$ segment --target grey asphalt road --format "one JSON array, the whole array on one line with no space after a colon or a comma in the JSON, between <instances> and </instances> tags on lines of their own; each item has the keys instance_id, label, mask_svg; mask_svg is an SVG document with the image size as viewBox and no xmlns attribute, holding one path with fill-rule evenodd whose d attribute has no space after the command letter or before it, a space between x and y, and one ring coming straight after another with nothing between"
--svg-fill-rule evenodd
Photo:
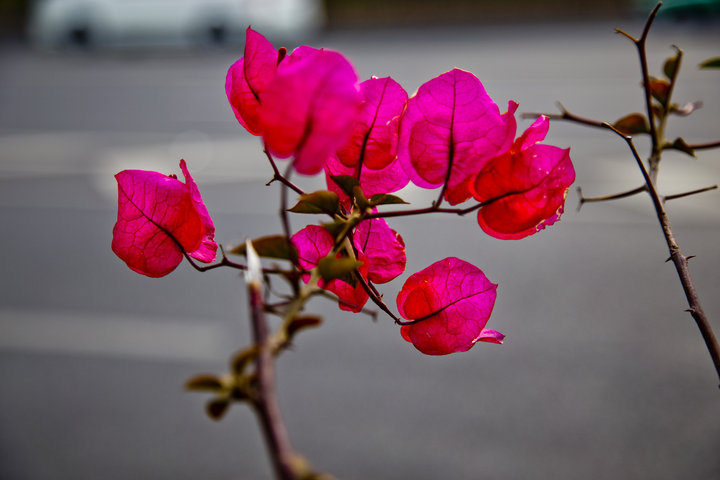
<instances>
[{"instance_id":1,"label":"grey asphalt road","mask_svg":"<svg viewBox=\"0 0 720 480\"><path fill-rule=\"evenodd\" d=\"M0 54L0 479L260 479L272 476L254 416L240 405L218 424L204 418L204 396L182 392L184 379L198 372L222 372L231 353L249 341L243 282L234 271L199 273L184 265L164 280L147 279L131 272L109 250L116 203L113 174L128 167L178 173L178 158L186 158L215 220L218 239L227 245L279 230L276 188L263 186L270 174L257 140L238 127L224 98L224 74L240 51L118 50L86 52L36 52L5 45ZM577 196L573 190L562 222L523 241L503 242L484 235L472 218L429 217L400 219L392 223L408 244L408 272L382 290L392 300L408 274L450 255L476 263L500 287L490 326L508 335L504 346L480 344L467 353L438 358L424 357L402 339L392 321L340 313L333 304L318 299L309 308L325 317L323 328L299 336L294 350L280 358L278 376L281 402L294 445L317 467L344 479L720 479L720 393L716 374L686 305L648 199L643 196L576 210ZM639 34L639 22L496 26L461 29L332 32L313 43L345 52L363 77L391 75L412 92L423 82L455 66L475 72L498 104L520 101L520 111L553 111L556 99L577 114L610 121L643 107L635 52L631 44L612 32L617 25ZM658 74L672 43L687 51L676 98L685 101L703 99L706 106L687 119L674 119L668 128L691 143L720 139L720 73L696 70L698 61L719 54L720 30L713 24L662 24L650 35L650 69ZM720 193L710 193L667 204L682 249L697 256L690 265L713 325L720 331ZM555 121L547 142L571 149L579 184L591 196L636 187L642 180L623 144L609 134ZM669 152L659 182L665 194L719 183L720 155L704 151L697 160ZM422 193L412 190L402 193L417 206L430 202ZM320 185L316 179L300 179L308 190ZM292 219L296 229L316 219Z\"/></svg>"}]
</instances>

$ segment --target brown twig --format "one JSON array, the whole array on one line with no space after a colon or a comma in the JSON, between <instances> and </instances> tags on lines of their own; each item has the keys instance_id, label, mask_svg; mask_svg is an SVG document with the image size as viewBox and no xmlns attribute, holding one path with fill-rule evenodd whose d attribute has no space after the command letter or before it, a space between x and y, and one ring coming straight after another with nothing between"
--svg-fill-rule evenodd
<instances>
[{"instance_id":1,"label":"brown twig","mask_svg":"<svg viewBox=\"0 0 720 480\"><path fill-rule=\"evenodd\" d=\"M419 209L390 211L371 213L362 218L366 219L385 218L426 214L433 213L451 213L463 216L479 209L490 202L485 202L483 203L478 203L470 207L464 208L440 208L436 202L431 206Z\"/></svg>"},{"instance_id":2,"label":"brown twig","mask_svg":"<svg viewBox=\"0 0 720 480\"><path fill-rule=\"evenodd\" d=\"M720 148L720 141L715 141L711 142L697 144L695 144L687 145L693 150L700 150L707 149Z\"/></svg>"},{"instance_id":3,"label":"brown twig","mask_svg":"<svg viewBox=\"0 0 720 480\"><path fill-rule=\"evenodd\" d=\"M572 113L567 110L562 103L556 101L556 104L561 113L551 113L529 112L525 112L521 114L521 118L528 119L534 119L544 115L550 119L571 121L576 123L599 128L603 128L603 122L579 116Z\"/></svg>"},{"instance_id":4,"label":"brown twig","mask_svg":"<svg viewBox=\"0 0 720 480\"><path fill-rule=\"evenodd\" d=\"M661 197L662 203L665 203L666 201L685 197L718 189L718 184L710 186L682 193L664 196Z\"/></svg>"},{"instance_id":5,"label":"brown twig","mask_svg":"<svg viewBox=\"0 0 720 480\"><path fill-rule=\"evenodd\" d=\"M579 198L578 212L584 203L588 203L608 201L620 199L629 197L647 191L647 185L643 185L634 189L627 191L609 195L594 197L585 197L582 192L582 188L577 186L577 191Z\"/></svg>"},{"instance_id":6,"label":"brown twig","mask_svg":"<svg viewBox=\"0 0 720 480\"><path fill-rule=\"evenodd\" d=\"M620 29L616 29L616 32L631 40L637 49L641 70L643 91L648 121L650 129L651 147L651 154L648 160L650 177L653 183L657 183L657 178L658 168L661 156L662 146L661 138L664 128L659 129L656 125L653 115L652 98L646 50L646 42L650 29L660 7L663 3L659 1L649 15L644 26L643 31L639 39L636 38ZM664 119L661 124L664 127Z\"/></svg>"},{"instance_id":7,"label":"brown twig","mask_svg":"<svg viewBox=\"0 0 720 480\"><path fill-rule=\"evenodd\" d=\"M702 307L700 299L689 271L688 262L688 257L682 254L673 234L668 216L664 208L662 201L646 168L635 147L631 136L627 136L606 122L605 127L625 140L643 176L651 198L670 253L670 258L675 266L689 306L687 310L696 322L707 347L717 373L720 378L720 348L709 321Z\"/></svg>"},{"instance_id":8,"label":"brown twig","mask_svg":"<svg viewBox=\"0 0 720 480\"><path fill-rule=\"evenodd\" d=\"M381 298L376 289L372 288L370 283L363 278L362 275L355 271L355 277L367 294L368 294L371 301L394 320L396 324L401 324L402 320L393 313Z\"/></svg>"},{"instance_id":9,"label":"brown twig","mask_svg":"<svg viewBox=\"0 0 720 480\"><path fill-rule=\"evenodd\" d=\"M274 177L265 185L269 185L275 181L280 181L284 185L290 188L298 194L301 195L305 193L302 189L289 180L287 176L287 172L289 172L291 168L292 164L289 165L287 170L286 175L281 174L274 160L266 146L264 152L269 161L272 168L274 172Z\"/></svg>"},{"instance_id":10,"label":"brown twig","mask_svg":"<svg viewBox=\"0 0 720 480\"><path fill-rule=\"evenodd\" d=\"M265 316L261 279L257 278L248 280L248 290L253 337L254 343L260 350L256 360L257 382L257 394L252 403L258 415L262 429L277 478L283 480L298 480L294 466L297 461L297 455L292 448L287 430L282 419L276 394L273 349L269 341L270 337Z\"/></svg>"}]
</instances>

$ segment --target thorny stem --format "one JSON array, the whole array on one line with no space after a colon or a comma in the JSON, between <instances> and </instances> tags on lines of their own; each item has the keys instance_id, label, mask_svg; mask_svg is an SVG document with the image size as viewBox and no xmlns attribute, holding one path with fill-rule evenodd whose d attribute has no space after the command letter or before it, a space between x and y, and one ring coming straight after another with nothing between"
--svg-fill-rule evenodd
<instances>
[{"instance_id":1,"label":"thorny stem","mask_svg":"<svg viewBox=\"0 0 720 480\"><path fill-rule=\"evenodd\" d=\"M616 31L632 41L638 49L642 72L645 101L649 121L652 150L648 161L650 168L648 172L635 147L631 136L627 136L610 124L588 119L571 114L560 104L561 114L551 115L551 118L566 120L595 127L601 127L610 130L625 140L645 180L645 186L621 194L613 195L604 198L609 199L621 198L646 190L651 198L670 253L670 258L676 269L689 306L687 310L696 322L709 352L719 378L720 376L720 348L709 321L703 309L688 267L688 260L693 256L685 256L681 251L676 241L666 212L663 205L664 201L704 192L718 188L713 186L664 197L659 196L655 186L663 145L665 123L661 120L660 128L656 128L652 111L651 94L645 46L650 27L662 3L658 3L649 16L639 40L621 30ZM720 141L691 146L691 148L713 148L720 147ZM676 83L677 67L670 84ZM523 114L523 117L536 117L541 114ZM660 117L666 117L668 112L663 110ZM678 65L682 54L678 48ZM597 197L596 201L601 201L604 197ZM666 104L670 105L669 95Z\"/></svg>"},{"instance_id":2,"label":"thorny stem","mask_svg":"<svg viewBox=\"0 0 720 480\"><path fill-rule=\"evenodd\" d=\"M613 200L625 198L647 191L647 187L645 184L641 186L631 190L615 194L602 196L592 197L585 197L582 192L582 188L577 186L577 191L579 198L578 211L584 203L600 202Z\"/></svg>"},{"instance_id":3,"label":"thorny stem","mask_svg":"<svg viewBox=\"0 0 720 480\"><path fill-rule=\"evenodd\" d=\"M367 294L368 294L371 301L394 320L396 324L401 324L402 320L393 313L385 303L380 296L376 290L372 287L370 282L365 280L359 273L355 273L355 277Z\"/></svg>"},{"instance_id":4,"label":"thorny stem","mask_svg":"<svg viewBox=\"0 0 720 480\"><path fill-rule=\"evenodd\" d=\"M281 174L272 156L269 151L265 146L264 152L269 161L272 168L274 172L274 177L265 185L269 185L275 181L280 181L284 185L288 187L300 195L305 193L302 189L289 180L288 175ZM291 164L290 164L287 170L289 173Z\"/></svg>"},{"instance_id":5,"label":"thorny stem","mask_svg":"<svg viewBox=\"0 0 720 480\"><path fill-rule=\"evenodd\" d=\"M665 122L661 121L660 130L656 127L653 115L650 81L646 51L646 42L650 29L660 7L663 3L659 1L649 15L639 40L617 28L616 32L630 39L637 48L642 74L642 82L647 115L650 129L651 145L651 154L648 162L650 167L649 172L650 177L653 183L657 182L658 167L660 162L662 146L661 137L663 133ZM663 112L664 117L667 112Z\"/></svg>"},{"instance_id":6,"label":"thorny stem","mask_svg":"<svg viewBox=\"0 0 720 480\"><path fill-rule=\"evenodd\" d=\"M521 114L521 118L526 119L535 119L541 116L546 116L550 119L571 121L577 123L600 128L603 128L603 122L575 115L567 110L561 102L555 102L561 113L555 113L525 112Z\"/></svg>"},{"instance_id":7,"label":"thorny stem","mask_svg":"<svg viewBox=\"0 0 720 480\"><path fill-rule=\"evenodd\" d=\"M451 213L463 216L481 208L489 202L481 202L465 209L458 208L441 208L438 203L435 203L431 206L419 209L391 211L372 213L365 216L364 219L385 218L418 215L432 213Z\"/></svg>"},{"instance_id":8,"label":"thorny stem","mask_svg":"<svg viewBox=\"0 0 720 480\"><path fill-rule=\"evenodd\" d=\"M631 151L643 175L650 195L670 253L670 258L674 264L683 288L689 307L688 311L696 322L707 347L719 378L720 376L720 348L709 321L702 307L700 299L689 271L688 262L690 257L683 255L674 237L668 216L664 208L663 203L646 168L635 147L631 136L627 136L606 122L605 127L612 131L624 139Z\"/></svg>"}]
</instances>

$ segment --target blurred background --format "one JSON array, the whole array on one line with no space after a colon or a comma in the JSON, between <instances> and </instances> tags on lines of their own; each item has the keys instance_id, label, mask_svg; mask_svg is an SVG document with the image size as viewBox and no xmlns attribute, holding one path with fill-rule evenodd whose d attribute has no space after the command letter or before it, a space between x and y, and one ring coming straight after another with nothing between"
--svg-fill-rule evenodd
<instances>
[{"instance_id":1,"label":"blurred background","mask_svg":"<svg viewBox=\"0 0 720 480\"><path fill-rule=\"evenodd\" d=\"M264 185L271 175L258 140L239 127L224 96L226 68L242 55L244 29L249 24L277 43L292 48L304 42L343 51L363 77L392 75L412 94L425 81L456 66L474 72L501 108L514 99L523 111L554 112L556 100L576 114L609 121L644 108L635 48L613 31L616 26L638 36L653 2L500 1L260 0L229 1L151 0L1 0L0 11L0 479L264 479L272 476L255 418L245 406L237 406L218 424L203 414L205 396L183 392L183 382L196 372L225 372L228 356L250 341L243 282L235 272L215 270L201 275L184 264L165 279L149 279L133 273L109 250L117 203L114 173L130 167L179 174L179 158L186 158L216 224L218 241L228 245L281 230L277 216L278 188ZM468 353L426 358L404 341L390 319L340 313L333 303L317 299L308 309L325 317L323 328L300 335L293 350L278 360L280 399L294 445L317 467L343 479L720 478L720 395L716 373L687 307L648 197L643 196L576 209L578 197L572 188L562 222L522 241L498 241L483 234L474 219L439 216L399 219L390 223L407 242L408 272L382 289L390 305L406 277L450 254L479 265L500 288L490 327L507 334L505 345L478 345ZM720 139L720 72L699 70L698 62L720 54L719 1L667 2L649 38L650 71L657 76L674 43L686 51L675 99L680 103L703 99L703 109L669 123L669 137L696 143ZM667 203L680 246L694 258L690 265L712 325L720 332L720 194L712 192ZM555 121L545 142L569 148L585 195L603 195L637 187L643 181L623 143L606 133ZM696 159L673 151L666 154L659 180L662 193L672 194L720 182L720 152L703 150ZM435 197L410 188L400 194L419 207ZM322 187L321 178L300 178L306 191ZM296 229L316 218L292 218Z\"/></svg>"}]
</instances>

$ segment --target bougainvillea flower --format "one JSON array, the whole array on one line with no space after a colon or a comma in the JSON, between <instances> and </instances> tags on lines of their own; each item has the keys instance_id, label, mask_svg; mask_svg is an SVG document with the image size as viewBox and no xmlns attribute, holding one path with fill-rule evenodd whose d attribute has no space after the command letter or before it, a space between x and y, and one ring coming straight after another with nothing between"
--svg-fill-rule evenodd
<instances>
[{"instance_id":1,"label":"bougainvillea flower","mask_svg":"<svg viewBox=\"0 0 720 480\"><path fill-rule=\"evenodd\" d=\"M400 121L400 136L397 154L414 184L424 188L437 188L445 184L449 169L449 177L445 197L451 204L457 204L471 197L467 183L470 178L479 172L485 163L496 155L508 149L514 138L516 126L514 115L517 104L510 102L508 113L501 114L497 105L488 95L480 81L472 73L457 69L453 69L423 84L408 102Z\"/></svg>"},{"instance_id":2,"label":"bougainvillea flower","mask_svg":"<svg viewBox=\"0 0 720 480\"><path fill-rule=\"evenodd\" d=\"M375 283L386 283L397 277L405 270L406 260L405 246L401 236L394 230L390 228L385 220L381 218L361 221L356 228L353 235L353 242L358 250L363 252L369 263L368 279Z\"/></svg>"},{"instance_id":3,"label":"bougainvillea flower","mask_svg":"<svg viewBox=\"0 0 720 480\"><path fill-rule=\"evenodd\" d=\"M255 135L262 135L262 130L258 113L262 92L275 75L278 64L282 59L272 45L265 37L248 27L246 31L246 39L244 51L244 55L230 67L227 73L225 88L227 96L237 120L251 133Z\"/></svg>"},{"instance_id":4,"label":"bougainvillea flower","mask_svg":"<svg viewBox=\"0 0 720 480\"><path fill-rule=\"evenodd\" d=\"M323 226L309 225L292 236L291 240L297 249L300 266L306 270L310 270L316 267L321 258L325 257L333 249L334 241L332 236ZM319 286L336 294L339 300L339 307L343 310L357 312L361 311L369 297L359 281L355 287L340 279L334 279L327 282L320 278ZM367 278L368 268L368 262L361 251L357 259L364 263L358 269L363 278ZM303 278L306 282L310 279L308 274Z\"/></svg>"},{"instance_id":5,"label":"bougainvillea flower","mask_svg":"<svg viewBox=\"0 0 720 480\"><path fill-rule=\"evenodd\" d=\"M258 110L266 146L271 154L283 158L294 155L294 169L300 173L310 175L320 172L329 158L348 138L359 112L361 101L357 83L357 75L352 66L340 53L306 47L300 47L278 66L277 72L260 95L261 104Z\"/></svg>"},{"instance_id":6,"label":"bougainvillea flower","mask_svg":"<svg viewBox=\"0 0 720 480\"><path fill-rule=\"evenodd\" d=\"M183 259L183 252L203 262L213 262L216 256L217 245L214 239L214 226L194 181L186 167L185 161L181 159L180 166L186 182L181 182L174 176L168 176L157 172L136 170L125 170L116 175L119 196L117 221L113 230L112 250L134 271L152 277L161 277L173 271Z\"/></svg>"},{"instance_id":7,"label":"bougainvillea flower","mask_svg":"<svg viewBox=\"0 0 720 480\"><path fill-rule=\"evenodd\" d=\"M346 167L354 167L358 165L376 170L383 169L397 157L397 141L399 129L399 118L409 97L403 87L389 77L381 78L373 77L359 84L363 101L360 113L353 127L352 134L343 147L338 150L337 157Z\"/></svg>"},{"instance_id":8,"label":"bougainvillea flower","mask_svg":"<svg viewBox=\"0 0 720 480\"><path fill-rule=\"evenodd\" d=\"M383 169L375 170L363 166L361 169L359 182L364 194L368 198L376 194L393 193L403 188L409 183L409 178L398 159L396 158ZM326 181L329 190L336 192L344 205L348 206L350 199L332 180L329 176L347 175L357 177L357 167L347 167L342 164L336 156L331 156L325 167Z\"/></svg>"},{"instance_id":9,"label":"bougainvillea flower","mask_svg":"<svg viewBox=\"0 0 720 480\"><path fill-rule=\"evenodd\" d=\"M397 306L402 317L408 320L420 320L415 324L401 326L402 337L410 342L423 353L430 355L441 355L469 350L477 341L487 341L492 337L498 344L502 339L502 334L484 328L491 314L495 302L497 285L490 282L480 269L469 263L454 257L450 257L435 263L409 277L403 286L397 298Z\"/></svg>"},{"instance_id":10,"label":"bougainvillea flower","mask_svg":"<svg viewBox=\"0 0 720 480\"><path fill-rule=\"evenodd\" d=\"M519 239L533 234L556 222L563 212L565 199L569 188L575 178L575 172L567 149L537 143L545 138L549 125L548 117L541 116L515 142L510 150L488 162L471 184L472 196L481 202L490 202L478 211L478 221L482 229L491 236L502 239Z\"/></svg>"},{"instance_id":11,"label":"bougainvillea flower","mask_svg":"<svg viewBox=\"0 0 720 480\"><path fill-rule=\"evenodd\" d=\"M480 341L489 343L502 344L504 340L505 335L497 331L490 329L483 329L480 335L478 336L477 341Z\"/></svg>"}]
</instances>

